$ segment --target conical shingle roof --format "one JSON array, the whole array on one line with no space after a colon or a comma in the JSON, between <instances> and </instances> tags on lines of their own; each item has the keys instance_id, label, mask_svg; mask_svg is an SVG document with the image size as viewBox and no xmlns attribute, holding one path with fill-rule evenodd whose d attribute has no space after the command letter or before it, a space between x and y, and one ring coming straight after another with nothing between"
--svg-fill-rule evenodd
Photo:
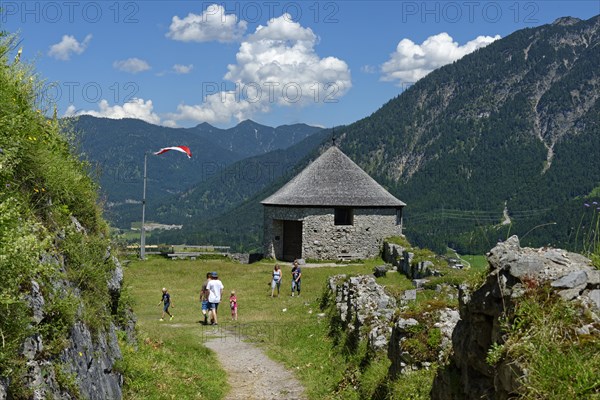
<instances>
[{"instance_id":1,"label":"conical shingle roof","mask_svg":"<svg viewBox=\"0 0 600 400\"><path fill-rule=\"evenodd\" d=\"M262 205L303 206L338 206L361 207L401 207L407 205L392 195L380 185L348 157L337 146L332 146L274 194L262 201Z\"/></svg>"}]
</instances>

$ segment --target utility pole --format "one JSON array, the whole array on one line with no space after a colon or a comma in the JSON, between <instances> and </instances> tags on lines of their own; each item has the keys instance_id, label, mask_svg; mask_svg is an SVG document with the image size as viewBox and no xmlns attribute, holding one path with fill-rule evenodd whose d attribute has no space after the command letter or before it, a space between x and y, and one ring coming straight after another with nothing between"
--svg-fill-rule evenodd
<instances>
[{"instance_id":1,"label":"utility pole","mask_svg":"<svg viewBox=\"0 0 600 400\"><path fill-rule=\"evenodd\" d=\"M142 211L141 233L140 250L140 259L145 261L145 217L146 195L147 169L147 153L144 153L144 164L143 187Z\"/></svg>"}]
</instances>

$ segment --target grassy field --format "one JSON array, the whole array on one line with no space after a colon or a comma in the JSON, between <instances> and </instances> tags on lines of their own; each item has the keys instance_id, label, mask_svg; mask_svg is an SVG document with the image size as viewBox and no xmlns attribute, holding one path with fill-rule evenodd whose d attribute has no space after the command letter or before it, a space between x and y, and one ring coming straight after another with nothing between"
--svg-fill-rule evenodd
<instances>
[{"instance_id":1,"label":"grassy field","mask_svg":"<svg viewBox=\"0 0 600 400\"><path fill-rule=\"evenodd\" d=\"M263 348L267 355L293 371L305 387L310 399L349 399L370 398L380 386L385 385L395 393L411 392L411 399L427 398L434 371L424 372L403 382L389 383L385 381L389 360L383 355L363 365L364 352L349 354L335 340L335 335L331 335L330 318L321 316L320 306L328 277L338 274L371 274L374 266L382 264L382 260L371 260L364 264L351 264L302 269L302 293L300 297L290 297L291 265L283 263L284 280L280 297L270 298L270 282L273 263L265 262L243 265L224 260L171 260L155 257L143 262L134 260L126 267L125 278L129 294L133 298L142 342L137 350L127 346L122 367L128 375L125 387L125 399L158 399L181 398L221 399L228 390L225 372L214 367L217 357L203 346L208 331L214 332L213 328L200 324L199 291L207 272L217 271L225 287L224 297L228 297L231 290L237 291L239 320L232 322L226 301L219 311L219 329L233 331ZM435 289L437 283L463 281L470 277L480 275L484 268L472 258L472 268L465 271L442 267L445 277L431 277L431 284L417 295L416 309L438 302L443 298ZM377 280L389 294L398 297L404 290L413 288L411 281L401 274L392 272ZM158 305L162 287L168 287L175 307L171 310L175 317L172 321L159 322L162 308Z\"/></svg>"},{"instance_id":2,"label":"grassy field","mask_svg":"<svg viewBox=\"0 0 600 400\"><path fill-rule=\"evenodd\" d=\"M488 265L487 260L485 255L460 255L460 259L467 261L472 268L481 269L487 268Z\"/></svg>"},{"instance_id":3,"label":"grassy field","mask_svg":"<svg viewBox=\"0 0 600 400\"><path fill-rule=\"evenodd\" d=\"M302 296L290 297L290 264L283 264L284 280L280 297L271 298L269 285L273 263L267 262L245 265L223 260L168 260L156 257L143 262L134 260L125 268L126 295L132 297L138 324L140 342L137 349L123 343L124 360L118 366L125 374L124 399L222 399L228 390L226 373L218 367L217 356L203 346L207 335L215 332L213 328L199 324L200 317L199 290L207 272L217 271L225 286L225 298L232 289L238 294L239 321L231 321L226 301L219 313L219 330L232 331L262 348L268 356L292 370L305 387L309 399L335 399L352 400L376 398L394 399L398 398L427 399L438 362L432 362L432 369L416 371L392 381L387 374L390 362L384 353L367 358L365 343L360 344L358 350L349 351L344 346L345 337L331 327L329 316L319 315L328 276L339 274L369 274L382 260L372 260L363 265L353 264L303 269ZM598 369L597 341L582 342L572 346L553 332L566 332L564 325L575 326L571 319L578 314L559 301L541 309L541 301L537 298L530 302L524 301L520 308L526 313L514 320L532 319L537 337L521 336L531 331L507 327L512 334L505 345L490 353L490 360L505 353L517 358L526 356L531 374L526 398L553 398L550 394L557 392L553 382L560 382L561 398L583 398L573 393L597 393L597 376L590 372ZM444 276L428 278L429 282L417 294L417 300L400 314L405 317L427 316L432 309L457 306L457 299L444 294L443 285L467 282L474 288L481 283L488 265L483 256L461 256L471 264L471 268L454 269L442 264L436 266ZM412 282L402 275L393 272L377 280L389 294L398 297L404 290L412 288ZM162 287L167 287L172 295L174 320L160 322L161 308L158 304ZM571 356L564 364L570 368L556 369L554 363L559 357L557 351ZM546 353L530 350L546 348L557 349ZM581 381L574 385L569 379L573 374ZM429 340L431 330L426 330L422 340ZM430 257L425 253L416 251L417 256ZM552 339L560 342L549 346ZM539 392L547 395L535 396Z\"/></svg>"},{"instance_id":4,"label":"grassy field","mask_svg":"<svg viewBox=\"0 0 600 400\"><path fill-rule=\"evenodd\" d=\"M340 273L371 273L373 266L381 262L371 261L363 266L353 264L341 266L303 269L302 292L301 297L290 297L290 264L283 265L284 276L281 297L271 298L269 284L273 263L262 263L244 265L218 260L167 260L160 258L153 258L145 262L133 261L125 269L125 278L129 293L133 298L142 342L137 350L127 347L121 368L129 375L125 388L125 398L134 399L204 398L209 399L220 399L228 390L224 371L209 367L216 362L215 356L202 345L207 327L200 324L199 290L207 271L218 271L227 295L232 290L237 290L239 321L232 323L226 303L219 311L220 329L232 329L263 347L268 355L293 370L305 386L310 399L327 399L343 377L344 370L339 367L346 362L334 349L328 334L328 319L318 317L321 297L328 276ZM160 299L162 287L168 287L175 307L171 310L175 317L172 321L159 322L161 307L157 306Z\"/></svg>"}]
</instances>

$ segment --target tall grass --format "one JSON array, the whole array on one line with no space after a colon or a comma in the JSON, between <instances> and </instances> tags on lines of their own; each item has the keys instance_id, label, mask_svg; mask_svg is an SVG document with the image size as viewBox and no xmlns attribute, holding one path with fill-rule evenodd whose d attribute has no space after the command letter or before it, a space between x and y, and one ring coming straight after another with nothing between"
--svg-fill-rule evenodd
<instances>
[{"instance_id":1,"label":"tall grass","mask_svg":"<svg viewBox=\"0 0 600 400\"><path fill-rule=\"evenodd\" d=\"M0 280L3 285L0 295L2 314L0 321L0 377L10 378L9 398L28 398L31 394L24 384L23 377L25 370L24 359L17 355L25 337L34 333L42 333L44 349L40 357L50 359L61 351L64 346L71 325L76 318L82 318L92 326L99 321L108 321L111 317L107 302L108 292L106 280L107 273L114 267L104 256L109 245L107 228L97 204L96 186L87 174L86 166L71 151L70 140L65 133L69 130L55 117L49 119L46 114L53 106L39 103L43 83L35 74L32 67L13 56L17 38L0 31ZM33 323L26 298L34 286L36 281L45 300L44 319L38 323ZM73 216L80 222L88 235L73 234ZM77 277L76 289L57 284L58 280ZM78 315L80 300L73 294L77 291L86 307L83 316ZM62 264L64 254L68 261Z\"/></svg>"},{"instance_id":2,"label":"tall grass","mask_svg":"<svg viewBox=\"0 0 600 400\"><path fill-rule=\"evenodd\" d=\"M526 372L521 378L520 397L527 399L600 399L600 376L597 372L600 368L600 340L597 335L586 335L576 329L581 326L594 323L591 316L582 312L576 303L564 301L547 286L530 288L525 295L516 305L514 312L505 320L506 342L491 349L488 361L494 363L503 360L512 362L521 370Z\"/></svg>"},{"instance_id":3,"label":"tall grass","mask_svg":"<svg viewBox=\"0 0 600 400\"><path fill-rule=\"evenodd\" d=\"M583 205L583 209L579 225L576 232L574 245L575 251L579 251L592 259L597 268L600 268L600 202L588 200Z\"/></svg>"}]
</instances>

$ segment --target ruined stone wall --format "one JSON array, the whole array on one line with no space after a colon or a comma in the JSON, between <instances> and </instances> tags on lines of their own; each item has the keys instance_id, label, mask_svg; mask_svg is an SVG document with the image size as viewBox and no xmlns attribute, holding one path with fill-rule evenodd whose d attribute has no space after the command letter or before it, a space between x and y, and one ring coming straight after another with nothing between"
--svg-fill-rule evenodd
<instances>
[{"instance_id":1,"label":"ruined stone wall","mask_svg":"<svg viewBox=\"0 0 600 400\"><path fill-rule=\"evenodd\" d=\"M389 378L395 378L402 373L430 367L433 362L442 359L450 350L453 330L459 319L459 311L448 308L423 312L429 322L425 330L436 328L440 331L441 341L435 351L435 357L428 361L416 359L414 355L404 348L404 343L420 330L414 328L422 323L415 319L398 317L399 310L406 310L408 303L417 299L415 290L408 290L403 293L412 292L416 296L409 300L403 300L411 296L403 296L398 300L386 293L383 286L379 285L372 275L347 276L343 274L329 277L326 296L330 300L326 307L333 305L331 325L341 327L347 336L346 347L349 343L355 346L349 350L356 351L359 342L366 342L370 352L385 352L391 363L388 373Z\"/></svg>"},{"instance_id":2,"label":"ruined stone wall","mask_svg":"<svg viewBox=\"0 0 600 400\"><path fill-rule=\"evenodd\" d=\"M328 286L335 308L335 317L344 330L350 335L355 335L359 341L368 339L368 346L373 350L386 350L392 331L391 324L396 308L396 299L386 294L383 287L377 284L373 276L365 275L350 277L343 274L330 277L328 281Z\"/></svg>"},{"instance_id":3,"label":"ruined stone wall","mask_svg":"<svg viewBox=\"0 0 600 400\"><path fill-rule=\"evenodd\" d=\"M528 286L527 282L534 282L541 286L549 282L559 296L568 301L575 300L581 305L583 313L597 320L600 307L600 272L592 267L590 260L578 254L552 248L521 248L517 237L513 236L492 249L488 256L490 271L484 284L473 293L463 287L459 294L460 320L454 330L452 338L453 351L449 365L439 369L433 384L431 398L438 400L481 399L505 400L518 397L521 377L526 376L526 371L521 369L518 360L505 360L493 367L486 362L488 351L494 343L502 343L504 334L500 318L514 308L526 291ZM581 332L598 334L595 327L591 325L578 327Z\"/></svg>"},{"instance_id":4,"label":"ruined stone wall","mask_svg":"<svg viewBox=\"0 0 600 400\"><path fill-rule=\"evenodd\" d=\"M334 208L308 208L264 207L264 224L265 256L270 257L280 257L282 253L283 239L283 223L279 220L290 220L303 221L303 227L302 258L317 259L337 259L341 257L352 259L370 258L378 255L381 251L383 240L388 237L401 235L403 225L397 224L396 209L392 208L353 208L353 225L334 225Z\"/></svg>"}]
</instances>

